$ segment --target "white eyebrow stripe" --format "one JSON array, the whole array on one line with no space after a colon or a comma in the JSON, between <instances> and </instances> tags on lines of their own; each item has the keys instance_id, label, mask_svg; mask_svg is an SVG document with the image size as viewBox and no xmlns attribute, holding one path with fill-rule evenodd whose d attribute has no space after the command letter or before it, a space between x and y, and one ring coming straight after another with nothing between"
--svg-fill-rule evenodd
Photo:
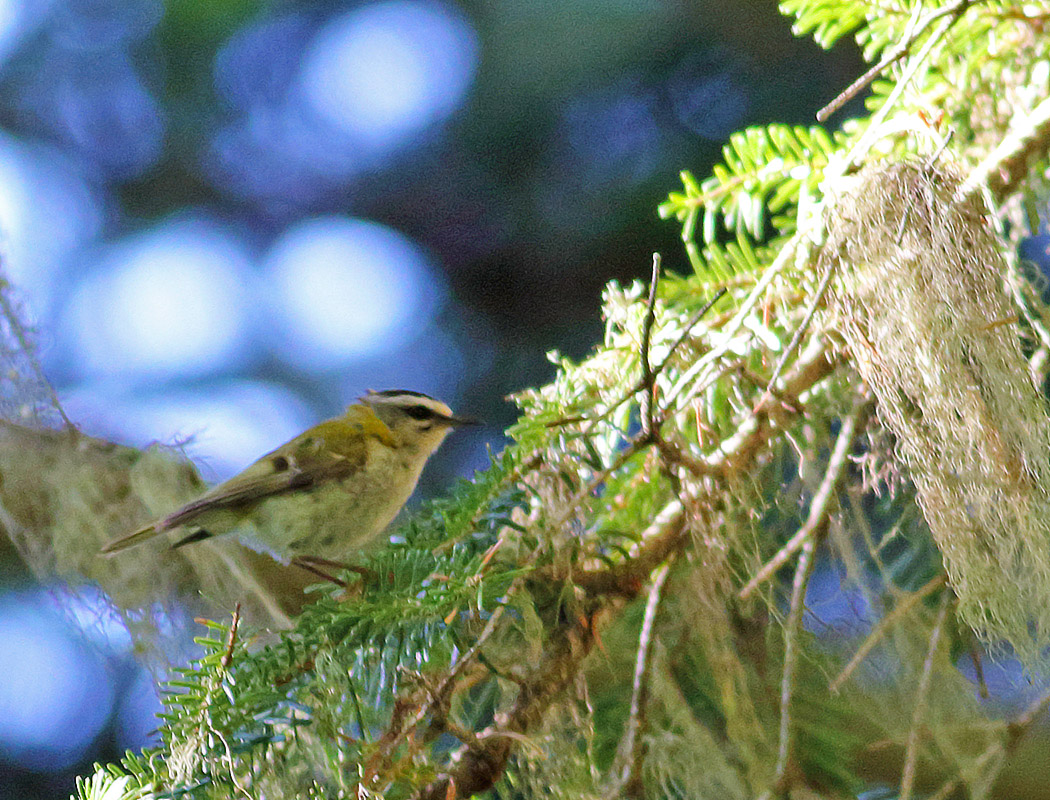
<instances>
[{"instance_id":1,"label":"white eyebrow stripe","mask_svg":"<svg viewBox=\"0 0 1050 800\"><path fill-rule=\"evenodd\" d=\"M400 408L406 410L415 406L422 406L427 408L435 415L444 418L449 418L453 416L451 408L446 404L432 397L416 392L405 391L391 394L379 392L372 392L362 398L365 402L375 405L382 405Z\"/></svg>"}]
</instances>

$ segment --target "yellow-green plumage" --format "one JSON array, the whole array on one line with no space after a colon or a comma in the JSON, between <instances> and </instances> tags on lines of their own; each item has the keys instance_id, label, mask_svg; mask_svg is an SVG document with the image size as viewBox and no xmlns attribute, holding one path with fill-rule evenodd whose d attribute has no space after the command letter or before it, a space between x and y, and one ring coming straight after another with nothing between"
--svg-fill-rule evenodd
<instances>
[{"instance_id":1,"label":"yellow-green plumage","mask_svg":"<svg viewBox=\"0 0 1050 800\"><path fill-rule=\"evenodd\" d=\"M186 527L193 532L176 543L175 547L205 538L236 532L246 544L286 562L302 556L341 561L377 537L394 518L413 491L426 461L453 426L470 422L452 414L447 406L426 396L408 392L369 393L342 416L323 422L264 456L237 475L187 505L133 533L112 542L102 550L107 554L116 553L168 531Z\"/></svg>"}]
</instances>

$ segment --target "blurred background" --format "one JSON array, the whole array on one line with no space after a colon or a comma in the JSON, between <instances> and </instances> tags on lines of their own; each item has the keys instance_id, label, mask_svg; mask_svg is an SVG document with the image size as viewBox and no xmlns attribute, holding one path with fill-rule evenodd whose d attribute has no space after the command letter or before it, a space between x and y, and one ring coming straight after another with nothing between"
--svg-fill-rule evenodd
<instances>
[{"instance_id":1,"label":"blurred background","mask_svg":"<svg viewBox=\"0 0 1050 800\"><path fill-rule=\"evenodd\" d=\"M514 413L503 396L551 377L548 350L581 357L600 335L599 294L606 281L646 276L656 249L671 269L688 269L675 224L657 220L656 205L679 184L679 169L706 174L729 132L769 121L811 124L814 112L863 71L858 54L847 45L825 54L808 40L796 40L770 0L474 0L287 1L229 0L0 0L0 255L40 343L42 362L70 417L88 433L133 445L181 441L209 480L223 479L314 422L337 413L367 388L408 388L432 394L489 423L475 434L454 436L425 477L423 496L484 465ZM76 773L148 743L158 702L151 676L134 662L126 631L106 619L101 599L34 585L5 542L0 564L0 799L68 797Z\"/></svg>"}]
</instances>

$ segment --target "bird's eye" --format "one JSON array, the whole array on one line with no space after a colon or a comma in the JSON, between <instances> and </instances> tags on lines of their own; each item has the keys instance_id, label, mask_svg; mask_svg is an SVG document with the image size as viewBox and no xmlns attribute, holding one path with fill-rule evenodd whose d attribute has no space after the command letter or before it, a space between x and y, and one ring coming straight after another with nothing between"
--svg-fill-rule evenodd
<instances>
[{"instance_id":1,"label":"bird's eye","mask_svg":"<svg viewBox=\"0 0 1050 800\"><path fill-rule=\"evenodd\" d=\"M416 405L405 409L405 413L412 418L418 420L423 420L432 418L434 416L434 412L426 406L422 405Z\"/></svg>"}]
</instances>

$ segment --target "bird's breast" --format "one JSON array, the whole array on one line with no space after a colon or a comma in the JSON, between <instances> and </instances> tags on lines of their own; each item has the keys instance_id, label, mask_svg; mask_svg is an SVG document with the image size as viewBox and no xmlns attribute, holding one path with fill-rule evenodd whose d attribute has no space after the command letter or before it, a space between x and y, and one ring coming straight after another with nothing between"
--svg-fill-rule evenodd
<instances>
[{"instance_id":1,"label":"bird's breast","mask_svg":"<svg viewBox=\"0 0 1050 800\"><path fill-rule=\"evenodd\" d=\"M344 478L334 479L306 490L273 497L263 502L252 515L262 547L283 561L307 555L342 561L351 559L363 548L378 538L404 505L415 488L425 459L417 459L371 440L366 459L361 468Z\"/></svg>"}]
</instances>

